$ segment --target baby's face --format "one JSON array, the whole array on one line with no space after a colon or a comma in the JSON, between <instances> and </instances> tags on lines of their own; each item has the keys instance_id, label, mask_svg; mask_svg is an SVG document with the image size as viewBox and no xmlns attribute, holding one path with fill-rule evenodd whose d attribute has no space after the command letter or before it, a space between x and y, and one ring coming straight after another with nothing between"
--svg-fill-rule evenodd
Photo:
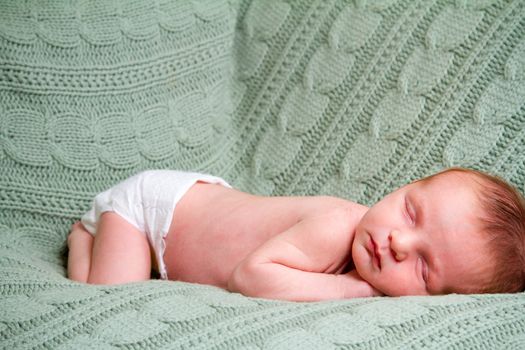
<instances>
[{"instance_id":1,"label":"baby's face","mask_svg":"<svg viewBox=\"0 0 525 350\"><path fill-rule=\"evenodd\" d=\"M477 217L480 209L473 182L467 174L447 173L435 177L428 181L409 184L391 193L369 209L357 226L352 251L354 263L360 276L382 292L390 296L441 294L459 291L478 282L476 278L486 256L484 243L480 236Z\"/></svg>"}]
</instances>

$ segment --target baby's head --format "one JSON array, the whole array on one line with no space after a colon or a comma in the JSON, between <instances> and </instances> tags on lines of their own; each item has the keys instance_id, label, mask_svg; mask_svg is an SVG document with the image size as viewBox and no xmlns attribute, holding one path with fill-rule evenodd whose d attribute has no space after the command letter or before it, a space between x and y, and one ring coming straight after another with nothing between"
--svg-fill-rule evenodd
<instances>
[{"instance_id":1,"label":"baby's head","mask_svg":"<svg viewBox=\"0 0 525 350\"><path fill-rule=\"evenodd\" d=\"M460 168L451 168L402 187L388 195L368 210L357 227L352 252L354 263L359 274L372 285L387 295L414 295L460 293L502 293L523 291L525 287L525 201L518 191L501 179L478 171Z\"/></svg>"}]
</instances>

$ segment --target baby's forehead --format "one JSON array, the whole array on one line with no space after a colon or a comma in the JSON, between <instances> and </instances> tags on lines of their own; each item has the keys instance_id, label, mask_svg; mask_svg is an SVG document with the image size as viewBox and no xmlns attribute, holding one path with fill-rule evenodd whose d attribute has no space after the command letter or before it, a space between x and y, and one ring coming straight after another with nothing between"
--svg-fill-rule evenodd
<instances>
[{"instance_id":1,"label":"baby's forehead","mask_svg":"<svg viewBox=\"0 0 525 350\"><path fill-rule=\"evenodd\" d=\"M478 215L483 211L484 186L481 179L477 176L473 174L460 172L448 172L437 176L422 184L422 188L432 188L432 191L425 192L437 196L443 196L447 201L452 200L462 203L470 208L472 213L475 208ZM471 200L465 200L465 198L469 198Z\"/></svg>"},{"instance_id":2,"label":"baby's forehead","mask_svg":"<svg viewBox=\"0 0 525 350\"><path fill-rule=\"evenodd\" d=\"M447 171L449 172L440 173L415 181L410 184L416 184L423 189L431 188L435 191L437 188L437 193L442 193L439 191L445 191L450 195L458 194L457 190L468 191L474 193L479 200L482 194L484 185L485 185L484 180L475 174L461 171Z\"/></svg>"},{"instance_id":3,"label":"baby's forehead","mask_svg":"<svg viewBox=\"0 0 525 350\"><path fill-rule=\"evenodd\" d=\"M426 177L414 182L420 182L424 184L438 184L444 186L448 184L459 182L464 184L468 184L473 185L479 182L478 176L476 174L465 171L449 170Z\"/></svg>"}]
</instances>

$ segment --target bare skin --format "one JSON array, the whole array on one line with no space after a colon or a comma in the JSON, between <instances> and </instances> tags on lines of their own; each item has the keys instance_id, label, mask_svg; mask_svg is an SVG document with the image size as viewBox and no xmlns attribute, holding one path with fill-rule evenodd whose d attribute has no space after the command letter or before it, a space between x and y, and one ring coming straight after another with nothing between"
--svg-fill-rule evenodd
<instances>
[{"instance_id":1,"label":"bare skin","mask_svg":"<svg viewBox=\"0 0 525 350\"><path fill-rule=\"evenodd\" d=\"M359 204L334 197L265 197L253 195L219 185L198 182L191 188L177 205L167 237L164 257L169 279L190 282L208 284L254 296L296 300L317 300L381 294L359 277L353 268L350 252L355 226L368 208ZM70 278L83 282L101 284L111 284L145 280L150 279L150 268L156 268L146 237L115 213L107 212L102 215L94 238L78 223L74 224L67 241L70 249L68 272ZM261 273L275 275L272 279L275 283L251 281L246 275L254 265L265 267ZM280 255L290 254L300 259L279 259ZM303 244L289 239L293 236L302 237ZM290 278L296 281L283 290ZM311 290L304 292L305 283L311 285ZM309 250L305 255L298 252L302 249ZM282 244L287 239L291 244ZM297 252L289 252L290 248Z\"/></svg>"},{"instance_id":2,"label":"bare skin","mask_svg":"<svg viewBox=\"0 0 525 350\"><path fill-rule=\"evenodd\" d=\"M169 279L213 285L250 296L301 301L336 299L382 295L422 295L461 292L466 284L472 286L483 282L484 271L485 244L479 233L477 221L479 209L475 183L469 175L452 172L435 177L431 180L411 183L386 196L371 208L336 197L268 197L256 196L216 184L198 183L191 187L177 205L167 237L164 258ZM71 279L94 284L114 284L148 280L156 263L145 235L114 212L104 212L100 218L94 239L79 223L73 225L68 241L69 249L68 274Z\"/></svg>"}]
</instances>

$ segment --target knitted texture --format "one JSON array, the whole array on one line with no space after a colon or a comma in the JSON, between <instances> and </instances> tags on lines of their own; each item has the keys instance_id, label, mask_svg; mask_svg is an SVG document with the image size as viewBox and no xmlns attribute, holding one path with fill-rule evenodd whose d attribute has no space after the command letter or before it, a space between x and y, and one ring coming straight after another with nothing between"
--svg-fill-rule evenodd
<instances>
[{"instance_id":1,"label":"knitted texture","mask_svg":"<svg viewBox=\"0 0 525 350\"><path fill-rule=\"evenodd\" d=\"M208 286L159 280L116 286L83 285L66 279L65 241L70 225L88 209L95 194L144 169L182 169L206 172L222 177L239 189L265 195L335 195L370 205L400 185L449 166L458 165L484 170L502 176L525 192L525 2L518 0L373 0L253 1L249 0L61 1L0 1L0 349L147 349L212 348L275 349L495 348L516 349L525 347L525 295L453 295L434 297L368 298L316 303L296 303L249 298Z\"/></svg>"}]
</instances>

